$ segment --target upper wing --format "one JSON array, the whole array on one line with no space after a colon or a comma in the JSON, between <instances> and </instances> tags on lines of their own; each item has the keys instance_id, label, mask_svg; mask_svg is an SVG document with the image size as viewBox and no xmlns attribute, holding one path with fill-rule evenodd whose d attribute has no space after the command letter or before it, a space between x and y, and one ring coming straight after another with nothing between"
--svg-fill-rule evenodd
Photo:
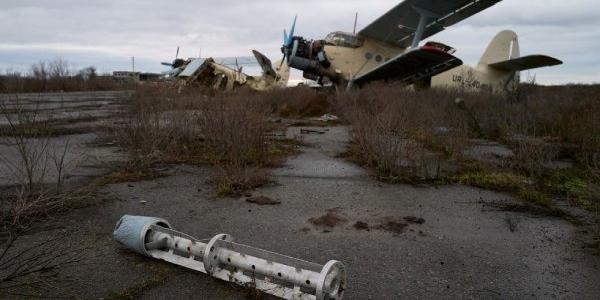
<instances>
[{"instance_id":1,"label":"upper wing","mask_svg":"<svg viewBox=\"0 0 600 300\"><path fill-rule=\"evenodd\" d=\"M404 82L406 84L412 84L421 79L433 76L462 65L462 61L450 54L442 50L432 47L424 46L399 55L393 59L351 81L355 83L360 84L381 80L395 80Z\"/></svg>"},{"instance_id":2,"label":"upper wing","mask_svg":"<svg viewBox=\"0 0 600 300\"><path fill-rule=\"evenodd\" d=\"M200 68L203 64L205 60L203 59L197 59L193 60L187 65L183 71L178 74L178 77L189 77L195 74Z\"/></svg>"},{"instance_id":3,"label":"upper wing","mask_svg":"<svg viewBox=\"0 0 600 300\"><path fill-rule=\"evenodd\" d=\"M475 14L488 8L502 0L405 0L361 31L361 35L388 43L396 44L400 46L408 46L411 42L420 19L420 15L415 8L425 10L433 13L438 16L428 21L422 40L425 39L439 32L443 31L445 27L453 25Z\"/></svg>"},{"instance_id":4,"label":"upper wing","mask_svg":"<svg viewBox=\"0 0 600 300\"><path fill-rule=\"evenodd\" d=\"M505 71L521 71L531 69L539 68L549 66L554 66L562 64L563 62L555 58L549 56L543 55L532 55L499 62L491 64L488 66Z\"/></svg>"}]
</instances>

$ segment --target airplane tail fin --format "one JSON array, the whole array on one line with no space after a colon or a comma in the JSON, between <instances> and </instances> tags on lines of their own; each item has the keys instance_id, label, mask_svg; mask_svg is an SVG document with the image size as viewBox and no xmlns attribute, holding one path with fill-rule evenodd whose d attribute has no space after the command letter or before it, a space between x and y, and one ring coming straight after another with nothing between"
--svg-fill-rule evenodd
<instances>
[{"instance_id":1,"label":"airplane tail fin","mask_svg":"<svg viewBox=\"0 0 600 300\"><path fill-rule=\"evenodd\" d=\"M507 29L497 34L490 44L479 62L480 67L484 66L492 68L496 71L510 73L549 66L553 66L562 64L562 61L546 55L532 55L520 57L520 51L518 37L516 33Z\"/></svg>"},{"instance_id":2,"label":"airplane tail fin","mask_svg":"<svg viewBox=\"0 0 600 300\"><path fill-rule=\"evenodd\" d=\"M520 57L520 50L519 46L518 37L514 31L506 30L497 34L489 45L481 58L479 62L479 66L485 66L492 65L504 61L515 59Z\"/></svg>"}]
</instances>

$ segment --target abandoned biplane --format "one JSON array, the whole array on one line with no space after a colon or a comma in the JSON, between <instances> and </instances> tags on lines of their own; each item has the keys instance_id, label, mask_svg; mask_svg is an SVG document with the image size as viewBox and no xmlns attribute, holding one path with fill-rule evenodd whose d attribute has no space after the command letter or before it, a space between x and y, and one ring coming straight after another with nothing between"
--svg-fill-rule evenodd
<instances>
[{"instance_id":1,"label":"abandoned biplane","mask_svg":"<svg viewBox=\"0 0 600 300\"><path fill-rule=\"evenodd\" d=\"M520 71L550 66L562 65L562 61L546 55L531 55L520 57L520 48L517 34L514 31L506 30L497 34L487 48L476 67L464 65L455 68L436 76L430 77L421 81L416 84L417 88L438 87L445 87L476 91L507 92L514 91L520 81Z\"/></svg>"},{"instance_id":2,"label":"abandoned biplane","mask_svg":"<svg viewBox=\"0 0 600 300\"><path fill-rule=\"evenodd\" d=\"M183 60L178 58L179 46L177 52L175 59L172 63L161 63L164 65L173 68L164 74L180 91L185 88L191 86L203 86L213 88L217 90L230 91L238 87L244 86L257 91L263 91L278 87L286 87L289 79L289 69L287 65L280 63L273 65L267 57L258 51L253 50L256 64L262 69L262 76L253 76L243 73L243 66L239 64L237 58L235 58L235 64L218 63L213 58L201 59L200 58Z\"/></svg>"},{"instance_id":3,"label":"abandoned biplane","mask_svg":"<svg viewBox=\"0 0 600 300\"><path fill-rule=\"evenodd\" d=\"M303 77L322 83L332 82L337 88L361 85L378 80L397 81L410 85L462 65L462 61L453 55L454 49L441 43L429 42L422 46L418 46L421 41L442 31L447 27L455 24L496 4L502 0L447 0L443 1L421 0L405 0L358 33L332 32L324 40L308 40L300 36L294 36L297 18L295 18L289 34L284 29L284 43L282 49L285 59L290 67L303 71Z\"/></svg>"}]
</instances>

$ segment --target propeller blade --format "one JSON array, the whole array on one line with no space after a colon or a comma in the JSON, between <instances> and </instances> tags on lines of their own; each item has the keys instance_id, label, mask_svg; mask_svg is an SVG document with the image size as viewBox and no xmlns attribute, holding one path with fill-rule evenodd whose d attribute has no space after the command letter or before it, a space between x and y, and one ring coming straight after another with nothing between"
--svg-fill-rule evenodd
<instances>
[{"instance_id":1,"label":"propeller blade","mask_svg":"<svg viewBox=\"0 0 600 300\"><path fill-rule=\"evenodd\" d=\"M285 53L280 63L279 68L280 70L281 68L283 65L283 64L286 60L286 56Z\"/></svg>"},{"instance_id":2,"label":"propeller blade","mask_svg":"<svg viewBox=\"0 0 600 300\"><path fill-rule=\"evenodd\" d=\"M284 28L283 33L283 44L285 45L287 43L288 37L287 32Z\"/></svg>"},{"instance_id":3,"label":"propeller blade","mask_svg":"<svg viewBox=\"0 0 600 300\"><path fill-rule=\"evenodd\" d=\"M294 18L291 29L286 42L286 46L287 46L291 45L292 41L293 41L296 24L298 15L297 14Z\"/></svg>"},{"instance_id":4,"label":"propeller blade","mask_svg":"<svg viewBox=\"0 0 600 300\"><path fill-rule=\"evenodd\" d=\"M176 52L175 60L176 59L178 59L179 51L180 53L180 46L178 46Z\"/></svg>"}]
</instances>

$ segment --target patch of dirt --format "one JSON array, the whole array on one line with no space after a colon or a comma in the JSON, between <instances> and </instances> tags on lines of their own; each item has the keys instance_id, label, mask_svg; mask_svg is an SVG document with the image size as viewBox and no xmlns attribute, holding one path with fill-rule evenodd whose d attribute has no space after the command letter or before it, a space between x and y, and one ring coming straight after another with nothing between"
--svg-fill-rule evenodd
<instances>
[{"instance_id":1,"label":"patch of dirt","mask_svg":"<svg viewBox=\"0 0 600 300\"><path fill-rule=\"evenodd\" d=\"M329 209L326 214L322 216L317 218L313 218L309 219L309 222L316 226L323 227L327 227L331 228L344 224L348 222L348 220L338 214L338 209Z\"/></svg>"},{"instance_id":2,"label":"patch of dirt","mask_svg":"<svg viewBox=\"0 0 600 300\"><path fill-rule=\"evenodd\" d=\"M256 197L251 197L246 199L246 202L255 204L260 205L277 205L281 204L281 201L275 200L265 196L254 196Z\"/></svg>"},{"instance_id":3,"label":"patch of dirt","mask_svg":"<svg viewBox=\"0 0 600 300\"><path fill-rule=\"evenodd\" d=\"M356 230L361 231L361 230L370 231L370 227L368 223L359 221L357 221L353 226Z\"/></svg>"},{"instance_id":4,"label":"patch of dirt","mask_svg":"<svg viewBox=\"0 0 600 300\"><path fill-rule=\"evenodd\" d=\"M408 216L404 218L405 221L412 224L418 224L420 225L425 223L425 219L421 218L419 218L412 216Z\"/></svg>"},{"instance_id":5,"label":"patch of dirt","mask_svg":"<svg viewBox=\"0 0 600 300\"><path fill-rule=\"evenodd\" d=\"M388 220L374 228L388 232L390 232L396 234L402 234L408 225L409 224L396 220L392 220L388 219Z\"/></svg>"}]
</instances>

